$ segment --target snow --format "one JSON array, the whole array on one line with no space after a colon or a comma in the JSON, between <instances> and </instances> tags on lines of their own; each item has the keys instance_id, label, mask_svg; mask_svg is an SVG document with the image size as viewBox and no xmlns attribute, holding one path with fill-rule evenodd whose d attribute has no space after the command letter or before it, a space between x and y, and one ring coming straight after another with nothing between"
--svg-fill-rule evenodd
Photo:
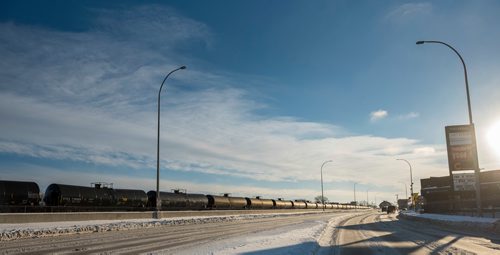
<instances>
[{"instance_id":1,"label":"snow","mask_svg":"<svg viewBox=\"0 0 500 255\"><path fill-rule=\"evenodd\" d=\"M319 217L312 220L305 220L298 224L292 224L263 231L252 232L243 236L239 235L209 242L202 245L194 245L190 247L182 247L177 250L156 251L148 254L218 254L222 255L231 254L262 254L266 255L285 254L331 254L333 250L335 231L341 221L363 212L346 212L333 214L329 217ZM154 219L119 220L110 221L100 220L91 221L8 224L0 224L0 240L13 240L23 238L35 238L47 236L54 236L94 232L115 231L171 225L190 224L197 224L243 220L282 217L292 215L304 215L316 212L298 212L289 213L257 214L218 216L179 217L158 220Z\"/></svg>"},{"instance_id":2,"label":"snow","mask_svg":"<svg viewBox=\"0 0 500 255\"><path fill-rule=\"evenodd\" d=\"M202 216L178 217L163 219L142 219L120 220L104 220L82 221L53 222L31 223L9 224L0 224L0 241L9 240L13 240L23 238L33 238L49 236L55 236L82 233L128 230L129 229L147 228L170 225L194 224L198 224L218 222L223 222L248 219L261 218L266 218L279 217L294 214L310 214L316 212L288 212L284 213L258 214L229 215L221 216Z\"/></svg>"},{"instance_id":3,"label":"snow","mask_svg":"<svg viewBox=\"0 0 500 255\"><path fill-rule=\"evenodd\" d=\"M400 214L403 214L407 216L427 219L434 220L452 222L460 222L481 223L489 223L493 224L494 223L499 219L489 218L474 217L468 216L449 215L441 214L433 214L429 213L421 214L411 211L400 211Z\"/></svg>"},{"instance_id":4,"label":"snow","mask_svg":"<svg viewBox=\"0 0 500 255\"><path fill-rule=\"evenodd\" d=\"M205 245L189 247L174 251L168 251L168 253L179 254L215 254L219 255L236 254L254 254L265 255L298 254L332 254L333 235L334 230L339 223L343 220L354 215L353 213L346 213L334 215L328 220L321 220L307 221L301 224L273 229L274 230L258 232L247 235L216 241ZM162 254L167 251L157 251L153 254Z\"/></svg>"}]
</instances>

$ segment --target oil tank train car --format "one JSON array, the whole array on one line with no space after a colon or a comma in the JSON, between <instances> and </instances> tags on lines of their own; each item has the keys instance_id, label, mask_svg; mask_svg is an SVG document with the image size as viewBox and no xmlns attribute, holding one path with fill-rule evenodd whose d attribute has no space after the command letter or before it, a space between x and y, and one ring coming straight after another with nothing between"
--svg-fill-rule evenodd
<instances>
[{"instance_id":1,"label":"oil tank train car","mask_svg":"<svg viewBox=\"0 0 500 255\"><path fill-rule=\"evenodd\" d=\"M305 201L299 200L295 200L293 203L293 208L298 209L306 209L307 207L307 205Z\"/></svg>"},{"instance_id":2,"label":"oil tank train car","mask_svg":"<svg viewBox=\"0 0 500 255\"><path fill-rule=\"evenodd\" d=\"M278 200L274 200L276 210L277 209L292 209L293 207L293 202L289 200L284 200L281 198L276 199Z\"/></svg>"},{"instance_id":3,"label":"oil tank train car","mask_svg":"<svg viewBox=\"0 0 500 255\"><path fill-rule=\"evenodd\" d=\"M30 205L34 206L39 204L40 200L40 191L39 187L36 183L32 182L14 181L0 180L0 205Z\"/></svg>"},{"instance_id":4,"label":"oil tank train car","mask_svg":"<svg viewBox=\"0 0 500 255\"><path fill-rule=\"evenodd\" d=\"M145 207L147 202L147 196L145 192L141 190L121 189L113 189L112 187L99 183L95 183L93 187L76 186L72 185L58 184L52 184L47 187L44 198L44 201L47 206L114 206L141 207Z\"/></svg>"},{"instance_id":5,"label":"oil tank train car","mask_svg":"<svg viewBox=\"0 0 500 255\"><path fill-rule=\"evenodd\" d=\"M202 194L188 194L179 190L174 190L174 192L164 192L160 191L161 205L162 209L168 209L177 210L184 209L199 210L208 208L209 204L209 199L206 195ZM156 207L156 191L149 191L147 194L147 203L148 207Z\"/></svg>"},{"instance_id":6,"label":"oil tank train car","mask_svg":"<svg viewBox=\"0 0 500 255\"><path fill-rule=\"evenodd\" d=\"M206 195L209 201L208 208L211 209L244 209L248 208L248 204L246 198L240 197L230 197L229 194L225 194L221 196L217 195Z\"/></svg>"},{"instance_id":7,"label":"oil tank train car","mask_svg":"<svg viewBox=\"0 0 500 255\"><path fill-rule=\"evenodd\" d=\"M258 196L254 198L246 198L247 204L248 202L247 208L254 209L271 209L275 208L275 201L271 199L262 199L262 198Z\"/></svg>"}]
</instances>

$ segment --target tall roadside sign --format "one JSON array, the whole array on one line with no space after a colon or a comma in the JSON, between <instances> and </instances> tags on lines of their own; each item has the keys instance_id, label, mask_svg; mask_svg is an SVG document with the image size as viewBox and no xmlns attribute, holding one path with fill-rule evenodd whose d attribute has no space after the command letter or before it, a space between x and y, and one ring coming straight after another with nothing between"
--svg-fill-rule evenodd
<instances>
[{"instance_id":1,"label":"tall roadside sign","mask_svg":"<svg viewBox=\"0 0 500 255\"><path fill-rule=\"evenodd\" d=\"M479 214L481 214L481 202L480 189L479 170L476 141L474 124L462 125L446 126L445 129L447 145L448 159L450 176L451 180L454 180L453 173L455 171L459 171L474 170L476 197L476 202ZM452 183L451 187L454 187L454 183ZM456 188L452 188L454 193L455 189Z\"/></svg>"}]
</instances>

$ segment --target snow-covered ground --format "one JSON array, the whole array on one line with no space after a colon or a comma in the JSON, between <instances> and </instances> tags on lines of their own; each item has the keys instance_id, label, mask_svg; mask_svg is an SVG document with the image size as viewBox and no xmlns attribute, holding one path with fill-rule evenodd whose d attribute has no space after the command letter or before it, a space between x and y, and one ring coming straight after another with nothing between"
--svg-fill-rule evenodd
<instances>
[{"instance_id":1,"label":"snow-covered ground","mask_svg":"<svg viewBox=\"0 0 500 255\"><path fill-rule=\"evenodd\" d=\"M413 217L442 221L455 222L465 222L486 223L492 223L492 224L498 221L498 219L490 218L473 217L469 216L448 215L442 214L436 214L426 213L422 214L416 213L412 211L401 211L398 213Z\"/></svg>"},{"instance_id":2,"label":"snow-covered ground","mask_svg":"<svg viewBox=\"0 0 500 255\"><path fill-rule=\"evenodd\" d=\"M284 227L262 232L256 232L250 235L242 236L216 241L202 246L183 248L173 252L175 254L215 254L219 255L232 254L258 254L262 255L303 254L315 254L319 255L332 253L333 235L334 230L342 220L353 216L356 213L344 213L342 214L332 215L330 219L309 221L296 225ZM162 250L155 253L158 254L163 254Z\"/></svg>"},{"instance_id":3,"label":"snow-covered ground","mask_svg":"<svg viewBox=\"0 0 500 255\"><path fill-rule=\"evenodd\" d=\"M493 218L488 218L465 216L454 215L436 214L427 213L421 214L410 211L401 211L399 214L404 218L412 220L422 221L430 224L442 226L458 230L477 231L485 233L491 233L500 234L500 220Z\"/></svg>"},{"instance_id":4,"label":"snow-covered ground","mask_svg":"<svg viewBox=\"0 0 500 255\"><path fill-rule=\"evenodd\" d=\"M83 233L113 231L117 231L142 228L149 228L161 226L191 224L197 224L232 221L250 219L280 217L284 217L290 215L317 213L315 212L302 212L298 213L289 212L285 213L265 214L227 215L229 216L208 216L186 217L180 217L156 220L158 219L115 220L76 221L64 222L23 223L19 224L0 224L0 241L9 240L13 240L23 238L34 238L48 236L54 236Z\"/></svg>"}]
</instances>

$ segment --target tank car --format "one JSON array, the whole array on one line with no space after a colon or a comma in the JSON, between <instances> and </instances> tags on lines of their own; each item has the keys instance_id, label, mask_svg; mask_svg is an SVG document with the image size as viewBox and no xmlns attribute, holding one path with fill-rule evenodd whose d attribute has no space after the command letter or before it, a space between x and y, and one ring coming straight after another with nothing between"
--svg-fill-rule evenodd
<instances>
[{"instance_id":1,"label":"tank car","mask_svg":"<svg viewBox=\"0 0 500 255\"><path fill-rule=\"evenodd\" d=\"M284 200L281 198L277 198L279 199L273 200L274 204L274 208L279 209L289 209L293 208L293 202L288 200Z\"/></svg>"},{"instance_id":2,"label":"tank car","mask_svg":"<svg viewBox=\"0 0 500 255\"><path fill-rule=\"evenodd\" d=\"M193 209L195 210L206 209L209 205L209 199L206 195L202 194L189 194L180 190L175 190L172 192L160 192L161 205L162 209L169 210ZM156 191L150 191L147 193L148 201L148 206L152 207L156 207Z\"/></svg>"},{"instance_id":3,"label":"tank car","mask_svg":"<svg viewBox=\"0 0 500 255\"><path fill-rule=\"evenodd\" d=\"M301 200L295 200L293 203L293 208L296 209L306 209L307 207L306 202Z\"/></svg>"},{"instance_id":4,"label":"tank car","mask_svg":"<svg viewBox=\"0 0 500 255\"><path fill-rule=\"evenodd\" d=\"M242 209L249 208L248 200L246 198L240 197L232 197L227 194L227 193L222 196L212 195L207 195L207 197L209 201L209 206L207 206L211 209Z\"/></svg>"},{"instance_id":5,"label":"tank car","mask_svg":"<svg viewBox=\"0 0 500 255\"><path fill-rule=\"evenodd\" d=\"M228 195L230 194L224 194L229 200L231 209L243 209L248 208L248 203L246 199L247 198L241 197L232 197Z\"/></svg>"},{"instance_id":6,"label":"tank car","mask_svg":"<svg viewBox=\"0 0 500 255\"><path fill-rule=\"evenodd\" d=\"M224 195L225 196L211 195L206 195L208 199L208 208L213 209L231 209L231 203L228 196Z\"/></svg>"},{"instance_id":7,"label":"tank car","mask_svg":"<svg viewBox=\"0 0 500 255\"><path fill-rule=\"evenodd\" d=\"M138 207L144 207L147 205L148 201L148 197L146 193L142 190L124 189L115 189L114 192L114 196L116 203L117 206Z\"/></svg>"},{"instance_id":8,"label":"tank car","mask_svg":"<svg viewBox=\"0 0 500 255\"><path fill-rule=\"evenodd\" d=\"M32 182L12 181L4 180L0 180L0 205L38 205L40 201L40 192L39 187L36 183Z\"/></svg>"},{"instance_id":9,"label":"tank car","mask_svg":"<svg viewBox=\"0 0 500 255\"><path fill-rule=\"evenodd\" d=\"M52 184L47 187L44 198L45 205L54 206L109 206L117 204L114 199L113 189L99 185L92 187L77 186L73 185L57 184Z\"/></svg>"},{"instance_id":10,"label":"tank car","mask_svg":"<svg viewBox=\"0 0 500 255\"><path fill-rule=\"evenodd\" d=\"M316 209L318 208L318 204L307 201L306 204L306 208L309 209Z\"/></svg>"},{"instance_id":11,"label":"tank car","mask_svg":"<svg viewBox=\"0 0 500 255\"><path fill-rule=\"evenodd\" d=\"M265 199L258 197L258 199L262 201L262 208L265 209L273 209L274 207L274 201L271 199Z\"/></svg>"},{"instance_id":12,"label":"tank car","mask_svg":"<svg viewBox=\"0 0 500 255\"><path fill-rule=\"evenodd\" d=\"M256 198L251 198L247 197L244 199L246 199L248 204L248 208L253 209L262 209L263 207L262 201L261 200Z\"/></svg>"}]
</instances>

